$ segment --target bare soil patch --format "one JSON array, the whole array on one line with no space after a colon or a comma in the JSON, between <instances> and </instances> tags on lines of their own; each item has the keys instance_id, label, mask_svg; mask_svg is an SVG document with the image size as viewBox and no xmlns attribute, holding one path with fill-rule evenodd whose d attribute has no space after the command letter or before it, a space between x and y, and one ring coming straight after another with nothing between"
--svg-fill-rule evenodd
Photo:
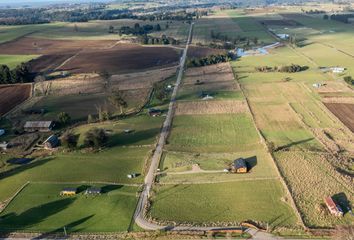
<instances>
[{"instance_id":1,"label":"bare soil patch","mask_svg":"<svg viewBox=\"0 0 354 240\"><path fill-rule=\"evenodd\" d=\"M165 47L145 47L134 44L120 44L111 49L87 50L81 52L58 70L69 71L73 73L87 73L98 72L104 70L113 74L124 73L135 71L139 71L151 68L164 67L177 65L179 59L179 55L176 49Z\"/></svg>"},{"instance_id":2,"label":"bare soil patch","mask_svg":"<svg viewBox=\"0 0 354 240\"><path fill-rule=\"evenodd\" d=\"M326 97L322 98L322 100L324 103L341 103L350 104L354 104L354 97Z\"/></svg>"},{"instance_id":3,"label":"bare soil patch","mask_svg":"<svg viewBox=\"0 0 354 240\"><path fill-rule=\"evenodd\" d=\"M105 40L60 40L42 39L36 38L24 37L13 41L0 44L0 54L29 54L38 55L59 54L68 53L73 54L83 49L104 49L113 47L117 41Z\"/></svg>"},{"instance_id":4,"label":"bare soil patch","mask_svg":"<svg viewBox=\"0 0 354 240\"><path fill-rule=\"evenodd\" d=\"M27 84L23 84L23 85L0 86L0 116L6 113L19 104L26 100L30 95L31 89L31 85Z\"/></svg>"},{"instance_id":5,"label":"bare soil patch","mask_svg":"<svg viewBox=\"0 0 354 240\"><path fill-rule=\"evenodd\" d=\"M215 55L222 54L226 53L226 51L221 49L215 49L206 47L194 46L190 46L188 50L188 58L201 58L206 57L211 55Z\"/></svg>"},{"instance_id":6,"label":"bare soil patch","mask_svg":"<svg viewBox=\"0 0 354 240\"><path fill-rule=\"evenodd\" d=\"M52 54L48 55L44 55L36 59L32 60L29 63L29 67L32 73L48 72L53 71L59 66L66 60L73 56L73 54Z\"/></svg>"},{"instance_id":7,"label":"bare soil patch","mask_svg":"<svg viewBox=\"0 0 354 240\"><path fill-rule=\"evenodd\" d=\"M324 103L327 108L336 116L354 133L354 104L344 103Z\"/></svg>"},{"instance_id":8,"label":"bare soil patch","mask_svg":"<svg viewBox=\"0 0 354 240\"><path fill-rule=\"evenodd\" d=\"M247 112L247 107L246 103L242 101L237 101L229 100L227 101L203 101L183 102L179 102L177 105L176 111L176 115L186 115L207 114L213 114L238 113L242 113Z\"/></svg>"},{"instance_id":9,"label":"bare soil patch","mask_svg":"<svg viewBox=\"0 0 354 240\"><path fill-rule=\"evenodd\" d=\"M184 81L184 85L192 84L193 85L199 80L200 83L205 84L216 82L223 82L230 81L236 83L234 79L233 71L228 63L223 63L221 64L213 65L201 67L193 68L189 68L186 73L186 76Z\"/></svg>"}]
</instances>

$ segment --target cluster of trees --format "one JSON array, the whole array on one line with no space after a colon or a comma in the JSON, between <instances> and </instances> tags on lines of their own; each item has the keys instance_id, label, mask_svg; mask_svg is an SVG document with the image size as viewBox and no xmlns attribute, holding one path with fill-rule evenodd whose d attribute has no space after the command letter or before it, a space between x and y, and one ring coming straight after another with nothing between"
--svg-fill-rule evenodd
<instances>
[{"instance_id":1,"label":"cluster of trees","mask_svg":"<svg viewBox=\"0 0 354 240\"><path fill-rule=\"evenodd\" d=\"M221 54L217 55L211 55L207 57L201 58L195 58L187 60L187 66L190 67L195 67L211 65L220 63L225 62L231 61L232 60L232 56L229 54Z\"/></svg>"},{"instance_id":2,"label":"cluster of trees","mask_svg":"<svg viewBox=\"0 0 354 240\"><path fill-rule=\"evenodd\" d=\"M97 149L101 147L106 143L108 138L106 133L104 129L98 128L94 128L87 131L84 135L84 146L86 147L90 147L96 149ZM68 131L68 132L64 133L61 138L61 145L66 148L71 149L73 149L77 147L78 141L79 136L74 134L74 133Z\"/></svg>"},{"instance_id":3,"label":"cluster of trees","mask_svg":"<svg viewBox=\"0 0 354 240\"><path fill-rule=\"evenodd\" d=\"M344 81L351 85L354 85L354 79L350 76L345 76L344 79Z\"/></svg>"},{"instance_id":4,"label":"cluster of trees","mask_svg":"<svg viewBox=\"0 0 354 240\"><path fill-rule=\"evenodd\" d=\"M328 20L330 19L331 20L339 21L345 23L350 23L349 19L354 18L354 14L335 14L329 15L331 16L325 14L323 17L323 19Z\"/></svg>"},{"instance_id":5,"label":"cluster of trees","mask_svg":"<svg viewBox=\"0 0 354 240\"><path fill-rule=\"evenodd\" d=\"M312 10L312 9L308 11L305 11L306 14L323 14L327 12L323 10L317 10L319 9Z\"/></svg>"},{"instance_id":6,"label":"cluster of trees","mask_svg":"<svg viewBox=\"0 0 354 240\"><path fill-rule=\"evenodd\" d=\"M134 27L126 26L122 26L118 31L119 35L124 35L122 34L129 35L143 35L149 33L153 31L161 31L161 28L160 24L152 25L149 24L141 26L140 25L139 23L135 23ZM111 33L115 32L114 31L113 26L110 26L109 31Z\"/></svg>"},{"instance_id":7,"label":"cluster of trees","mask_svg":"<svg viewBox=\"0 0 354 240\"><path fill-rule=\"evenodd\" d=\"M233 49L237 46L241 46L245 47L253 45L257 45L259 43L259 39L256 37L251 38L249 37L241 36L237 36L234 38L232 38L225 34L219 33L221 32L216 32L213 30L211 30L210 33L211 38L216 41L212 42L209 47L216 48L229 49ZM221 42L222 43L217 43L217 41Z\"/></svg>"},{"instance_id":8,"label":"cluster of trees","mask_svg":"<svg viewBox=\"0 0 354 240\"><path fill-rule=\"evenodd\" d=\"M306 66L302 66L295 64L290 64L292 65L281 66L277 66L273 67L265 66L255 67L255 70L261 72L281 72L292 73L304 71L308 69L310 67Z\"/></svg>"},{"instance_id":9,"label":"cluster of trees","mask_svg":"<svg viewBox=\"0 0 354 240\"><path fill-rule=\"evenodd\" d=\"M180 44L180 40L176 39L172 37L168 37L165 35L160 36L162 37L158 37L150 36L146 34L139 37L138 41L143 44L152 44L150 45L158 44L162 44L166 45L170 44L174 45L178 45Z\"/></svg>"},{"instance_id":10,"label":"cluster of trees","mask_svg":"<svg viewBox=\"0 0 354 240\"><path fill-rule=\"evenodd\" d=\"M33 81L33 77L29 70L28 66L23 63L11 70L7 65L0 65L0 84L5 84L22 83L31 82Z\"/></svg>"}]
</instances>

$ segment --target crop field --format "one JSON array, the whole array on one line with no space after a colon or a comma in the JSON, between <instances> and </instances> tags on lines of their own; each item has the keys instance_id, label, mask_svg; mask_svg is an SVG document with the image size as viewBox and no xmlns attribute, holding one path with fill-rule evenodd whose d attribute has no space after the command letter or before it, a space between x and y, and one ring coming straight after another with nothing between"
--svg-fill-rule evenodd
<instances>
[{"instance_id":1,"label":"crop field","mask_svg":"<svg viewBox=\"0 0 354 240\"><path fill-rule=\"evenodd\" d=\"M57 70L68 71L75 73L99 72L105 70L114 74L145 70L149 68L166 67L177 65L179 58L178 51L172 48L166 47L143 47L139 45L132 45L126 44L114 46L114 48L102 50L89 50L81 52Z\"/></svg>"},{"instance_id":2,"label":"crop field","mask_svg":"<svg viewBox=\"0 0 354 240\"><path fill-rule=\"evenodd\" d=\"M115 74L119 73L123 73L151 68L172 66L177 64L179 57L179 52L175 49L167 47L145 47L134 44L118 44L114 41L106 40L62 40L40 39L29 37L25 37L13 41L1 44L0 54L24 54L45 55L31 62L31 66L34 72L40 72L46 70L58 69L60 71L69 71L75 73L90 73L99 72L104 70ZM86 41L83 46L82 41Z\"/></svg>"},{"instance_id":3,"label":"crop field","mask_svg":"<svg viewBox=\"0 0 354 240\"><path fill-rule=\"evenodd\" d=\"M194 68L187 69L184 80L178 95L178 100L197 100L202 98L207 94L217 100L224 99L234 99L241 100L243 99L242 94L237 83L236 82L233 75L232 69L228 63L223 63L219 64L202 67Z\"/></svg>"},{"instance_id":4,"label":"crop field","mask_svg":"<svg viewBox=\"0 0 354 240\"><path fill-rule=\"evenodd\" d=\"M76 232L106 232L127 231L130 226L137 199L136 195L137 187L117 185L94 185L102 188L103 193L98 196L86 196L82 192L73 197L63 197L59 195L60 191L66 187L77 187L83 190L92 184L75 185L35 183L31 183L18 195L14 199L0 215L1 219L0 226L1 232L5 233L9 233L15 230L36 231L40 231L45 233L64 232L64 226L67 233Z\"/></svg>"},{"instance_id":5,"label":"crop field","mask_svg":"<svg viewBox=\"0 0 354 240\"><path fill-rule=\"evenodd\" d=\"M211 30L222 35L226 35L231 38L242 37L248 37L252 39L258 38L259 42L266 44L272 42L272 37L266 32L264 28L256 19L251 16L249 16L243 12L238 10L229 10L225 11L219 11L215 12L207 17L202 18L197 21L194 32L193 40L194 44L200 42L206 44L212 40L211 35Z\"/></svg>"},{"instance_id":6,"label":"crop field","mask_svg":"<svg viewBox=\"0 0 354 240\"><path fill-rule=\"evenodd\" d=\"M268 222L271 227L296 225L297 220L290 207L287 203L286 197L278 180L262 180L260 181L246 181L225 183L213 184L199 184L187 185L189 184L175 185L159 186L154 189L157 194L153 198L153 202L150 215L155 219L167 221L175 221L187 223L191 222L202 224L221 222L231 222L235 224L250 219L263 223Z\"/></svg>"},{"instance_id":7,"label":"crop field","mask_svg":"<svg viewBox=\"0 0 354 240\"><path fill-rule=\"evenodd\" d=\"M5 86L0 86L0 116L6 113L12 109L12 108L26 100L30 95L31 93L31 85L27 84L21 84L23 85Z\"/></svg>"},{"instance_id":8,"label":"crop field","mask_svg":"<svg viewBox=\"0 0 354 240\"><path fill-rule=\"evenodd\" d=\"M194 46L190 46L187 54L188 58L200 58L207 57L211 55L214 55L223 54L227 51L220 49L216 49L205 47Z\"/></svg>"},{"instance_id":9,"label":"crop field","mask_svg":"<svg viewBox=\"0 0 354 240\"><path fill-rule=\"evenodd\" d=\"M342 121L353 133L354 131L354 104L338 103L325 103L326 107Z\"/></svg>"}]
</instances>

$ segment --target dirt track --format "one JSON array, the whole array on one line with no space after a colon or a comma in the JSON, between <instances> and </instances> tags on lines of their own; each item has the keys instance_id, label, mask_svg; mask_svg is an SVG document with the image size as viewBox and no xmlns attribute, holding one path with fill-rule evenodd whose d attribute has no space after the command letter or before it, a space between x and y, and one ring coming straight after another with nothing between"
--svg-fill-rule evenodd
<instances>
[{"instance_id":1,"label":"dirt track","mask_svg":"<svg viewBox=\"0 0 354 240\"><path fill-rule=\"evenodd\" d=\"M342 103L324 103L328 109L344 123L354 134L354 104Z\"/></svg>"},{"instance_id":2,"label":"dirt track","mask_svg":"<svg viewBox=\"0 0 354 240\"><path fill-rule=\"evenodd\" d=\"M17 105L21 103L27 99L30 95L31 87L29 84L25 84L21 85L3 86L0 86L0 116L1 116L9 111Z\"/></svg>"}]
</instances>

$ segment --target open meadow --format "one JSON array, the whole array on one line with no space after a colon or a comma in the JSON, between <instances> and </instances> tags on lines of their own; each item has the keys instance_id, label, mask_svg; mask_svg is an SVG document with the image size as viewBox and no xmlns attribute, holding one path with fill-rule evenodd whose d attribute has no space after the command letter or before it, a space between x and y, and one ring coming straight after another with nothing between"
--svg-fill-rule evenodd
<instances>
[{"instance_id":1,"label":"open meadow","mask_svg":"<svg viewBox=\"0 0 354 240\"><path fill-rule=\"evenodd\" d=\"M88 184L60 184L38 183L31 183L23 189L0 215L1 218L0 227L3 234L10 233L14 230L31 231L39 231L47 234L66 231L67 233L78 232L106 232L127 231L130 227L132 223L132 218L137 200L136 193L138 187L118 185L105 185L92 183ZM68 197L59 195L60 191L67 187L78 188L80 192L76 196ZM99 195L84 195L84 191L90 186L101 187L103 193Z\"/></svg>"}]
</instances>

